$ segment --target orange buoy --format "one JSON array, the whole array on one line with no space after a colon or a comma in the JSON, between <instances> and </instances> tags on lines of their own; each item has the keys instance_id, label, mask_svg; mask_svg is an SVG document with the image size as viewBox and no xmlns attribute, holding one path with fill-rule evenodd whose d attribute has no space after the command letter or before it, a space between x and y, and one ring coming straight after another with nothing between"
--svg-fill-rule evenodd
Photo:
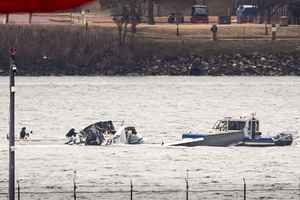
<instances>
[{"instance_id":1,"label":"orange buoy","mask_svg":"<svg viewBox=\"0 0 300 200\"><path fill-rule=\"evenodd\" d=\"M0 0L0 13L26 13L47 12L52 12L66 10L74 8L89 2L94 1L92 0Z\"/></svg>"}]
</instances>

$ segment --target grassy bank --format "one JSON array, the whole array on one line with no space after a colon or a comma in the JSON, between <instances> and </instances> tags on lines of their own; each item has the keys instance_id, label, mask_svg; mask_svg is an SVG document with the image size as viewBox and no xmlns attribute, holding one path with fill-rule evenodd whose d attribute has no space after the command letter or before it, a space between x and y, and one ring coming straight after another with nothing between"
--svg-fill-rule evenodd
<instances>
[{"instance_id":1,"label":"grassy bank","mask_svg":"<svg viewBox=\"0 0 300 200\"><path fill-rule=\"evenodd\" d=\"M161 38L152 38L144 35L158 35L157 31L150 28L142 28L135 38L129 37L128 45L119 46L116 29L112 27L98 27L100 26L89 27L87 32L82 26L71 26L53 25L43 26L39 25L35 26L1 25L0 30L0 68L1 74L7 74L8 67L8 54L7 50L11 47L16 47L18 51L17 55L17 59L20 75L118 75L135 74L154 75L167 74L182 75L191 74L192 67L203 71L201 67L212 68L215 66L230 68L230 63L227 67L224 62L219 66L220 62L217 59L224 60L224 55L229 63L237 62L237 66L233 63L234 67L240 66L240 60L247 58L256 63L260 60L264 61L270 57L278 61L281 66L282 60L291 59L295 66L294 68L298 69L298 59L300 52L300 41L293 39L277 40L279 41L261 40L234 40L230 39L215 41L207 40L187 39L180 37L169 40ZM214 73L214 69L208 69L204 74L216 75L225 74L222 72ZM200 58L201 62L194 62ZM236 69L228 73L235 73ZM273 75L268 73L263 75ZM209 64L203 64L202 61ZM279 75L288 75L284 73ZM298 74L297 70L294 74ZM253 60L253 55L256 60ZM273 66L266 66L270 68Z\"/></svg>"}]
</instances>

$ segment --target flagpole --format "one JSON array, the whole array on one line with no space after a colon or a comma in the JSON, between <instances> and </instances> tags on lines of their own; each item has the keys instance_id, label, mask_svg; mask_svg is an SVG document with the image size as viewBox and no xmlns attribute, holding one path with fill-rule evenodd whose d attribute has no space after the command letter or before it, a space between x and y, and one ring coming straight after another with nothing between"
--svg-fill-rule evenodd
<instances>
[{"instance_id":1,"label":"flagpole","mask_svg":"<svg viewBox=\"0 0 300 200\"><path fill-rule=\"evenodd\" d=\"M10 111L9 128L9 192L9 200L15 200L15 80L16 66L15 59L16 49L11 47L10 52L10 83L9 87L10 91L10 108L9 113Z\"/></svg>"}]
</instances>

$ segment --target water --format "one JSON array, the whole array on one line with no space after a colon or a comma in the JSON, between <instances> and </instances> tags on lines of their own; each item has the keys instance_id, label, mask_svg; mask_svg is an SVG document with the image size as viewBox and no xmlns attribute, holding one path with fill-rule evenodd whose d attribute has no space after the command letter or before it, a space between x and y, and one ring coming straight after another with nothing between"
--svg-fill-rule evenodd
<instances>
[{"instance_id":1,"label":"water","mask_svg":"<svg viewBox=\"0 0 300 200\"><path fill-rule=\"evenodd\" d=\"M274 134L282 130L300 130L300 77L295 77L17 77L16 110L16 127L17 133L23 125L34 131L33 138L46 139L63 139L66 132L72 127L80 129L91 123L103 120L124 120L127 125L134 125L146 140L146 145L131 146L123 145L107 147L72 146L62 145L63 140L47 144L40 143L18 145L16 153L16 176L27 190L39 190L62 191L71 190L73 171L77 170L77 181L81 186L80 190L111 190L128 189L129 180L133 178L136 190L184 190L184 179L188 168L192 189L206 189L242 188L242 180L244 176L250 186L260 188L275 183L282 187L293 187L299 183L300 171L300 147L297 138L293 145L288 147L255 148L243 147L198 147L194 148L164 147L160 145L161 141L172 142L179 140L182 133L188 131L195 131L210 128L216 120L226 116L239 116L244 113L256 112L261 122L261 130L266 134ZM0 192L7 192L7 143L4 139L8 131L8 110L9 94L7 77L0 77L0 138ZM174 194L163 198L161 194L156 197L142 196L141 199L175 199ZM116 197L106 197L106 199L116 199ZM212 197L211 193L206 198ZM228 198L233 199L234 195Z\"/></svg>"}]
</instances>

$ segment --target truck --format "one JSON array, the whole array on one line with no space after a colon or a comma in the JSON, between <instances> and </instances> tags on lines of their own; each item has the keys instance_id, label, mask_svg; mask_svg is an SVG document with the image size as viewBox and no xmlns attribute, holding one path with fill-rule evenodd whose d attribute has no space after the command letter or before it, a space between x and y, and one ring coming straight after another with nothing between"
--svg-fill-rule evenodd
<instances>
[{"instance_id":1,"label":"truck","mask_svg":"<svg viewBox=\"0 0 300 200\"><path fill-rule=\"evenodd\" d=\"M191 19L191 23L202 23L206 24L209 23L208 12L208 7L205 5L193 5L192 8Z\"/></svg>"},{"instance_id":2,"label":"truck","mask_svg":"<svg viewBox=\"0 0 300 200\"><path fill-rule=\"evenodd\" d=\"M257 17L258 10L256 6L254 5L239 5L236 12L237 16L237 23L254 23Z\"/></svg>"}]
</instances>

